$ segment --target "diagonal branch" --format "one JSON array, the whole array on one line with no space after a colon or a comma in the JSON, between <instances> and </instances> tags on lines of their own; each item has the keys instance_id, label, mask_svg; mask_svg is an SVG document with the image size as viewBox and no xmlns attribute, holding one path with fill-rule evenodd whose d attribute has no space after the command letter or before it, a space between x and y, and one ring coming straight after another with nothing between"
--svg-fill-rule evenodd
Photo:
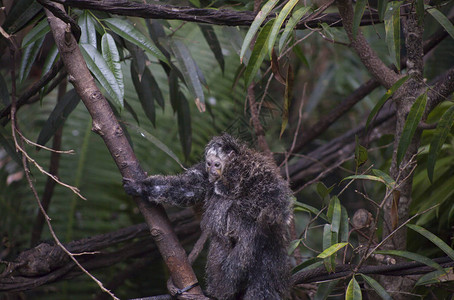
<instances>
[{"instance_id":1,"label":"diagonal branch","mask_svg":"<svg viewBox=\"0 0 454 300\"><path fill-rule=\"evenodd\" d=\"M87 67L77 43L68 25L46 9L46 14L57 46L64 64L76 91L92 117L93 123L92 130L101 136L104 141L123 177L131 178L138 180L145 178L146 174L142 170L128 141L109 104L96 85L94 80ZM180 289L198 282L189 263L184 250L179 243L166 214L162 207L148 203L137 197L136 202L149 227L159 249L169 269L173 281ZM188 293L202 294L201 288L194 288ZM58 4L57 7L63 11L63 5Z\"/></svg>"},{"instance_id":2,"label":"diagonal branch","mask_svg":"<svg viewBox=\"0 0 454 300\"><path fill-rule=\"evenodd\" d=\"M353 9L351 0L339 0L338 3L339 12L342 18L344 27L345 30L351 43L350 46L356 53L366 68L379 83L388 89L399 79L399 75L391 69L386 66L373 49L372 49L359 28L356 38L353 37Z\"/></svg>"}]
</instances>

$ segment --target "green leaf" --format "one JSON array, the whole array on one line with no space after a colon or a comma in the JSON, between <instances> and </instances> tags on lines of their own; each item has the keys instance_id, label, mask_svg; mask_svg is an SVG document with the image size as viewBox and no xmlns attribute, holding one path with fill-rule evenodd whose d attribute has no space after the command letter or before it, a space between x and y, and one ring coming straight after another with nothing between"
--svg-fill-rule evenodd
<instances>
[{"instance_id":1,"label":"green leaf","mask_svg":"<svg viewBox=\"0 0 454 300\"><path fill-rule=\"evenodd\" d=\"M336 256L338 255L325 255L327 254L326 250L327 250L334 245L337 244L337 233L331 231L331 225L329 224L325 224L323 230L323 247L324 251L318 256L316 257L323 258L323 262L326 269L329 273L331 273L335 271L336 261ZM334 254L336 253L332 253L330 254Z\"/></svg>"},{"instance_id":2,"label":"green leaf","mask_svg":"<svg viewBox=\"0 0 454 300\"><path fill-rule=\"evenodd\" d=\"M334 185L328 188L324 183L320 181L321 182L317 182L316 187L317 192L322 199L322 200L326 198L333 189L334 187Z\"/></svg>"},{"instance_id":3,"label":"green leaf","mask_svg":"<svg viewBox=\"0 0 454 300\"><path fill-rule=\"evenodd\" d=\"M429 152L427 160L427 168L428 176L431 182L433 182L433 176L437 158L446 139L454 122L454 106L451 106L442 116L439 121L434 133L431 141L430 146Z\"/></svg>"},{"instance_id":4,"label":"green leaf","mask_svg":"<svg viewBox=\"0 0 454 300\"><path fill-rule=\"evenodd\" d=\"M297 58L308 68L310 68L309 62L308 61L304 54L299 45L295 45L292 49Z\"/></svg>"},{"instance_id":5,"label":"green leaf","mask_svg":"<svg viewBox=\"0 0 454 300\"><path fill-rule=\"evenodd\" d=\"M31 0L18 0L12 2L14 5L8 13L6 19L2 25L2 26L9 34L13 34L19 31L24 28L28 24L33 24L33 19L38 20L45 14L42 13L40 14L43 8L37 1Z\"/></svg>"},{"instance_id":6,"label":"green leaf","mask_svg":"<svg viewBox=\"0 0 454 300\"><path fill-rule=\"evenodd\" d=\"M288 123L289 113L289 109L292 95L293 91L294 79L294 73L293 73L291 65L289 64L287 71L286 82L285 86L284 99L284 103L282 113L282 121L280 135L281 139L282 135L286 128Z\"/></svg>"},{"instance_id":7,"label":"green leaf","mask_svg":"<svg viewBox=\"0 0 454 300\"><path fill-rule=\"evenodd\" d=\"M317 268L321 266L322 266L323 262L321 259L314 257L309 259L308 259L294 268L293 267L292 273L296 273L300 271L305 271Z\"/></svg>"},{"instance_id":8,"label":"green leaf","mask_svg":"<svg viewBox=\"0 0 454 300\"><path fill-rule=\"evenodd\" d=\"M431 6L427 5L423 5L427 10L437 21L446 31L454 40L454 26L451 22L445 15L435 8Z\"/></svg>"},{"instance_id":9,"label":"green leaf","mask_svg":"<svg viewBox=\"0 0 454 300\"><path fill-rule=\"evenodd\" d=\"M58 60L59 56L59 52L57 46L54 44L49 51L47 56L44 62L43 66L41 70L41 78L50 70L54 63ZM42 98L46 92L51 82L50 82L40 90L40 100L42 100Z\"/></svg>"},{"instance_id":10,"label":"green leaf","mask_svg":"<svg viewBox=\"0 0 454 300\"><path fill-rule=\"evenodd\" d=\"M56 105L50 114L46 122L42 128L37 139L37 143L41 145L45 145L54 135L56 131L60 128L71 113L77 106L80 101L80 99L78 95L74 89L69 90Z\"/></svg>"},{"instance_id":11,"label":"green leaf","mask_svg":"<svg viewBox=\"0 0 454 300\"><path fill-rule=\"evenodd\" d=\"M144 35L132 25L126 21L118 18L109 18L104 20L107 26L115 33L149 53L158 59L168 64L169 64L168 60L158 48Z\"/></svg>"},{"instance_id":12,"label":"green leaf","mask_svg":"<svg viewBox=\"0 0 454 300\"><path fill-rule=\"evenodd\" d=\"M378 169L372 169L373 174L381 178L389 189L395 188L394 187L395 185L395 181L391 176L384 172Z\"/></svg>"},{"instance_id":13,"label":"green leaf","mask_svg":"<svg viewBox=\"0 0 454 300\"><path fill-rule=\"evenodd\" d=\"M386 186L387 184L387 182L382 178L377 176L367 175L351 175L353 176L349 176L343 179L341 182L347 180L357 179L366 180L378 181L384 183Z\"/></svg>"},{"instance_id":14,"label":"green leaf","mask_svg":"<svg viewBox=\"0 0 454 300\"><path fill-rule=\"evenodd\" d=\"M273 8L278 2L277 0L270 0L265 4L256 16L249 29L243 42L240 53L240 61L243 62L243 58L252 40L267 16Z\"/></svg>"},{"instance_id":15,"label":"green leaf","mask_svg":"<svg viewBox=\"0 0 454 300\"><path fill-rule=\"evenodd\" d=\"M399 166L405 154L407 149L410 144L418 125L421 120L426 106L427 100L427 93L424 93L418 97L415 102L412 106L405 122L401 137L400 138L397 151L397 163Z\"/></svg>"},{"instance_id":16,"label":"green leaf","mask_svg":"<svg viewBox=\"0 0 454 300\"><path fill-rule=\"evenodd\" d=\"M43 43L45 37L44 36L31 43L23 50L23 54L21 60L19 70L19 78L20 82L23 82L28 76L32 66L36 58Z\"/></svg>"},{"instance_id":17,"label":"green leaf","mask_svg":"<svg viewBox=\"0 0 454 300\"><path fill-rule=\"evenodd\" d=\"M222 49L219 41L214 30L213 26L204 24L199 24L199 26L205 39L207 43L214 55L223 73L224 73L225 66L224 57L222 53Z\"/></svg>"},{"instance_id":18,"label":"green leaf","mask_svg":"<svg viewBox=\"0 0 454 300\"><path fill-rule=\"evenodd\" d=\"M292 241L291 242L288 248L288 255L291 255L297 248L300 244L301 243L301 239L297 239Z\"/></svg>"},{"instance_id":19,"label":"green leaf","mask_svg":"<svg viewBox=\"0 0 454 300\"><path fill-rule=\"evenodd\" d=\"M97 48L97 42L95 26L95 22L96 22L90 14L88 10L84 10L82 14L80 16L78 21L78 25L80 26L81 31L81 35L79 43L82 44L89 44L96 48Z\"/></svg>"},{"instance_id":20,"label":"green leaf","mask_svg":"<svg viewBox=\"0 0 454 300\"><path fill-rule=\"evenodd\" d=\"M341 207L340 202L337 196L333 196L330 202L328 213L328 216L331 221L331 231L334 232L339 233L341 214Z\"/></svg>"},{"instance_id":21,"label":"green leaf","mask_svg":"<svg viewBox=\"0 0 454 300\"><path fill-rule=\"evenodd\" d=\"M359 274L367 283L370 287L371 286L380 297L385 300L392 300L392 298L380 284L374 279L373 278L363 274Z\"/></svg>"},{"instance_id":22,"label":"green leaf","mask_svg":"<svg viewBox=\"0 0 454 300\"><path fill-rule=\"evenodd\" d=\"M453 260L454 260L454 250L437 236L425 229L417 225L409 224L406 225L406 226L417 232L422 235L428 239L444 252Z\"/></svg>"},{"instance_id":23,"label":"green leaf","mask_svg":"<svg viewBox=\"0 0 454 300\"><path fill-rule=\"evenodd\" d=\"M384 16L386 11L387 3L388 5L388 0L378 0L377 11L378 9L379 19L381 21L383 21Z\"/></svg>"},{"instance_id":24,"label":"green leaf","mask_svg":"<svg viewBox=\"0 0 454 300\"><path fill-rule=\"evenodd\" d=\"M145 83L149 81L151 74L150 69L146 68L145 69L142 76L139 75L133 64L131 64L131 78L136 91L140 102L143 109L147 117L155 127L156 115L155 110L154 99L152 91L149 85Z\"/></svg>"},{"instance_id":25,"label":"green leaf","mask_svg":"<svg viewBox=\"0 0 454 300\"><path fill-rule=\"evenodd\" d=\"M142 128L139 127L131 124L127 124L127 126L135 130L143 137L149 141L159 149L166 153L167 155L173 159L184 169L183 165L173 151L171 151L169 147L168 147L161 141L153 135L147 131Z\"/></svg>"},{"instance_id":26,"label":"green leaf","mask_svg":"<svg viewBox=\"0 0 454 300\"><path fill-rule=\"evenodd\" d=\"M192 96L194 97L196 105L200 112L205 112L205 101L202 84L198 72L196 64L190 53L188 49L181 41L177 40L172 40L171 47L173 52L178 62L188 88Z\"/></svg>"},{"instance_id":27,"label":"green leaf","mask_svg":"<svg viewBox=\"0 0 454 300\"><path fill-rule=\"evenodd\" d=\"M359 140L357 136L355 134L355 155L356 167L357 169L362 165L368 160L368 155L367 148L366 148L359 143Z\"/></svg>"},{"instance_id":28,"label":"green leaf","mask_svg":"<svg viewBox=\"0 0 454 300\"><path fill-rule=\"evenodd\" d=\"M434 284L442 282L444 277L445 277L448 272L452 273L453 272L453 268L448 268L441 271L434 271L421 276L415 284L415 286L419 286L423 285Z\"/></svg>"},{"instance_id":29,"label":"green leaf","mask_svg":"<svg viewBox=\"0 0 454 300\"><path fill-rule=\"evenodd\" d=\"M10 98L8 88L5 80L1 73L0 74L0 104L1 102L4 106L5 107L9 105L10 103Z\"/></svg>"},{"instance_id":30,"label":"green leaf","mask_svg":"<svg viewBox=\"0 0 454 300\"><path fill-rule=\"evenodd\" d=\"M101 41L102 51L102 55L108 66L115 78L117 82L121 94L121 98L124 98L124 89L123 74L121 66L119 53L115 42L113 38L109 33L105 33L102 37Z\"/></svg>"},{"instance_id":31,"label":"green leaf","mask_svg":"<svg viewBox=\"0 0 454 300\"><path fill-rule=\"evenodd\" d=\"M299 0L289 0L282 9L273 24L268 41L268 51L271 58L271 51L272 51L280 29L283 23L296 4L297 4Z\"/></svg>"},{"instance_id":32,"label":"green leaf","mask_svg":"<svg viewBox=\"0 0 454 300\"><path fill-rule=\"evenodd\" d=\"M341 219L340 224L341 222L340 231L340 241L343 242L348 242L349 236L349 220L347 211L345 207L343 206L341 206Z\"/></svg>"},{"instance_id":33,"label":"green leaf","mask_svg":"<svg viewBox=\"0 0 454 300\"><path fill-rule=\"evenodd\" d=\"M281 53L283 47L290 35L293 31L294 28L302 17L311 9L311 6L307 6L305 7L303 6L293 11L292 15L287 22L287 23L279 41L279 53Z\"/></svg>"},{"instance_id":34,"label":"green leaf","mask_svg":"<svg viewBox=\"0 0 454 300\"><path fill-rule=\"evenodd\" d=\"M191 115L189 104L187 100L184 95L180 92L179 106L177 111L178 125L179 131L180 141L183 151L185 158L188 159L191 151L192 139Z\"/></svg>"},{"instance_id":35,"label":"green leaf","mask_svg":"<svg viewBox=\"0 0 454 300\"><path fill-rule=\"evenodd\" d=\"M358 300L362 299L362 296L360 287L354 276L353 276L349 283L347 287L345 299L348 300Z\"/></svg>"},{"instance_id":36,"label":"green leaf","mask_svg":"<svg viewBox=\"0 0 454 300\"><path fill-rule=\"evenodd\" d=\"M353 40L356 40L356 37L361 21L363 15L366 7L367 1L368 0L357 0L355 6L353 22L353 26L352 30L353 36Z\"/></svg>"},{"instance_id":37,"label":"green leaf","mask_svg":"<svg viewBox=\"0 0 454 300\"><path fill-rule=\"evenodd\" d=\"M370 123L384 104L394 93L400 86L408 80L409 76L405 76L396 81L386 93L381 98L374 107L369 115L369 116L366 123L366 129L367 129Z\"/></svg>"},{"instance_id":38,"label":"green leaf","mask_svg":"<svg viewBox=\"0 0 454 300\"><path fill-rule=\"evenodd\" d=\"M418 19L418 24L421 25L423 24L424 20L425 11L424 6L424 0L416 0L416 11Z\"/></svg>"},{"instance_id":39,"label":"green leaf","mask_svg":"<svg viewBox=\"0 0 454 300\"><path fill-rule=\"evenodd\" d=\"M422 255L419 254L406 251L396 250L379 250L374 253L388 255L393 255L402 257L425 264L435 269L442 271L443 269L440 265L431 259Z\"/></svg>"},{"instance_id":40,"label":"green leaf","mask_svg":"<svg viewBox=\"0 0 454 300\"><path fill-rule=\"evenodd\" d=\"M318 286L316 294L315 294L313 299L316 300L323 300L327 299L330 294L336 286L338 284L339 280L332 280L334 281L324 282L318 285Z\"/></svg>"},{"instance_id":41,"label":"green leaf","mask_svg":"<svg viewBox=\"0 0 454 300\"><path fill-rule=\"evenodd\" d=\"M403 1L394 1L389 3L388 3L384 18L386 38L386 41L390 55L397 69L400 70L400 17L400 7Z\"/></svg>"},{"instance_id":42,"label":"green leaf","mask_svg":"<svg viewBox=\"0 0 454 300\"><path fill-rule=\"evenodd\" d=\"M274 22L274 19L268 22L262 29L258 35L248 64L244 73L245 83L246 86L249 86L252 81L254 77L257 73L267 53L266 45L268 41L269 35Z\"/></svg>"},{"instance_id":43,"label":"green leaf","mask_svg":"<svg viewBox=\"0 0 454 300\"><path fill-rule=\"evenodd\" d=\"M347 245L349 244L346 242L340 242L342 243L337 243L329 247L317 256L319 258L326 258L334 254Z\"/></svg>"},{"instance_id":44,"label":"green leaf","mask_svg":"<svg viewBox=\"0 0 454 300\"><path fill-rule=\"evenodd\" d=\"M169 91L169 96L171 105L174 112L174 113L179 110L178 109L180 102L179 100L180 94L179 84L177 72L176 70L172 68L169 73L168 77Z\"/></svg>"},{"instance_id":45,"label":"green leaf","mask_svg":"<svg viewBox=\"0 0 454 300\"><path fill-rule=\"evenodd\" d=\"M6 130L3 126L0 126L0 145L3 150L11 157L18 166L22 166L22 154L16 151L16 148L13 141L12 140L11 136L11 132L10 130Z\"/></svg>"},{"instance_id":46,"label":"green leaf","mask_svg":"<svg viewBox=\"0 0 454 300\"><path fill-rule=\"evenodd\" d=\"M50 33L50 28L48 23L47 18L45 18L39 22L36 26L31 29L23 39L22 42L22 48L26 47L32 43L44 37L49 31Z\"/></svg>"},{"instance_id":47,"label":"green leaf","mask_svg":"<svg viewBox=\"0 0 454 300\"><path fill-rule=\"evenodd\" d=\"M296 211L302 211L306 212L311 213L314 215L317 215L323 219L323 220L328 221L328 217L323 213L322 213L316 208L312 206L299 202L295 202L294 205L295 208L293 209Z\"/></svg>"},{"instance_id":48,"label":"green leaf","mask_svg":"<svg viewBox=\"0 0 454 300\"><path fill-rule=\"evenodd\" d=\"M80 44L80 49L89 69L94 76L112 99L117 106L121 109L124 107L123 101L123 96L119 86L117 80L104 59L102 55L98 52L96 48L89 44Z\"/></svg>"}]
</instances>

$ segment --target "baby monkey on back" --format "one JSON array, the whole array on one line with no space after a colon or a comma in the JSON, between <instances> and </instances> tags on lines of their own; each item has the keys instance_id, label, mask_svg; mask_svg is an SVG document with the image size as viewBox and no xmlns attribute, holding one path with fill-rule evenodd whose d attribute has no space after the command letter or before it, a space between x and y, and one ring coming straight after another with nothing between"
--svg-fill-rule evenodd
<instances>
[{"instance_id":1,"label":"baby monkey on back","mask_svg":"<svg viewBox=\"0 0 454 300\"><path fill-rule=\"evenodd\" d=\"M151 176L142 181L124 180L124 186L127 193L158 203L168 203L172 205L188 206L203 200L204 212L201 223L202 230L208 233L210 243L206 267L207 295L218 300L231 299L283 299L288 291L289 268L287 253L288 238L288 227L292 217L291 192L286 181L282 178L277 167L270 158L250 149L228 134L212 138L206 147L204 161L195 165L182 174L174 176Z\"/></svg>"}]
</instances>

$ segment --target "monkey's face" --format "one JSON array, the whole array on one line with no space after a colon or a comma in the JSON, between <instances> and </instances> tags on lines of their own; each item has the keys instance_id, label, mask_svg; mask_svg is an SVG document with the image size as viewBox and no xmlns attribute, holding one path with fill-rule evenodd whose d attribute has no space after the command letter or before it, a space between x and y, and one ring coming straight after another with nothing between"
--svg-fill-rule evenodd
<instances>
[{"instance_id":1,"label":"monkey's face","mask_svg":"<svg viewBox=\"0 0 454 300\"><path fill-rule=\"evenodd\" d=\"M208 172L209 180L211 183L216 181L221 178L223 171L224 167L224 163L221 158L215 155L207 155L206 160L206 171Z\"/></svg>"}]
</instances>

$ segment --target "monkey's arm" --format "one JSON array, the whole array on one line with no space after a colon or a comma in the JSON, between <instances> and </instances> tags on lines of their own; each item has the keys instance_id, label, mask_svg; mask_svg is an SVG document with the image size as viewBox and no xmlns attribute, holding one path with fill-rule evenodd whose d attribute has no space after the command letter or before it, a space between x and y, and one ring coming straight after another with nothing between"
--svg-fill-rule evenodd
<instances>
[{"instance_id":1,"label":"monkey's arm","mask_svg":"<svg viewBox=\"0 0 454 300\"><path fill-rule=\"evenodd\" d=\"M158 203L167 203L179 206L187 206L192 205L198 201L202 201L205 197L208 186L208 179L204 163L199 163L181 174L173 176L165 176L159 175L151 176L141 181L136 181L126 178L123 179L124 188L127 194L134 196L140 196L145 199Z\"/></svg>"}]
</instances>

